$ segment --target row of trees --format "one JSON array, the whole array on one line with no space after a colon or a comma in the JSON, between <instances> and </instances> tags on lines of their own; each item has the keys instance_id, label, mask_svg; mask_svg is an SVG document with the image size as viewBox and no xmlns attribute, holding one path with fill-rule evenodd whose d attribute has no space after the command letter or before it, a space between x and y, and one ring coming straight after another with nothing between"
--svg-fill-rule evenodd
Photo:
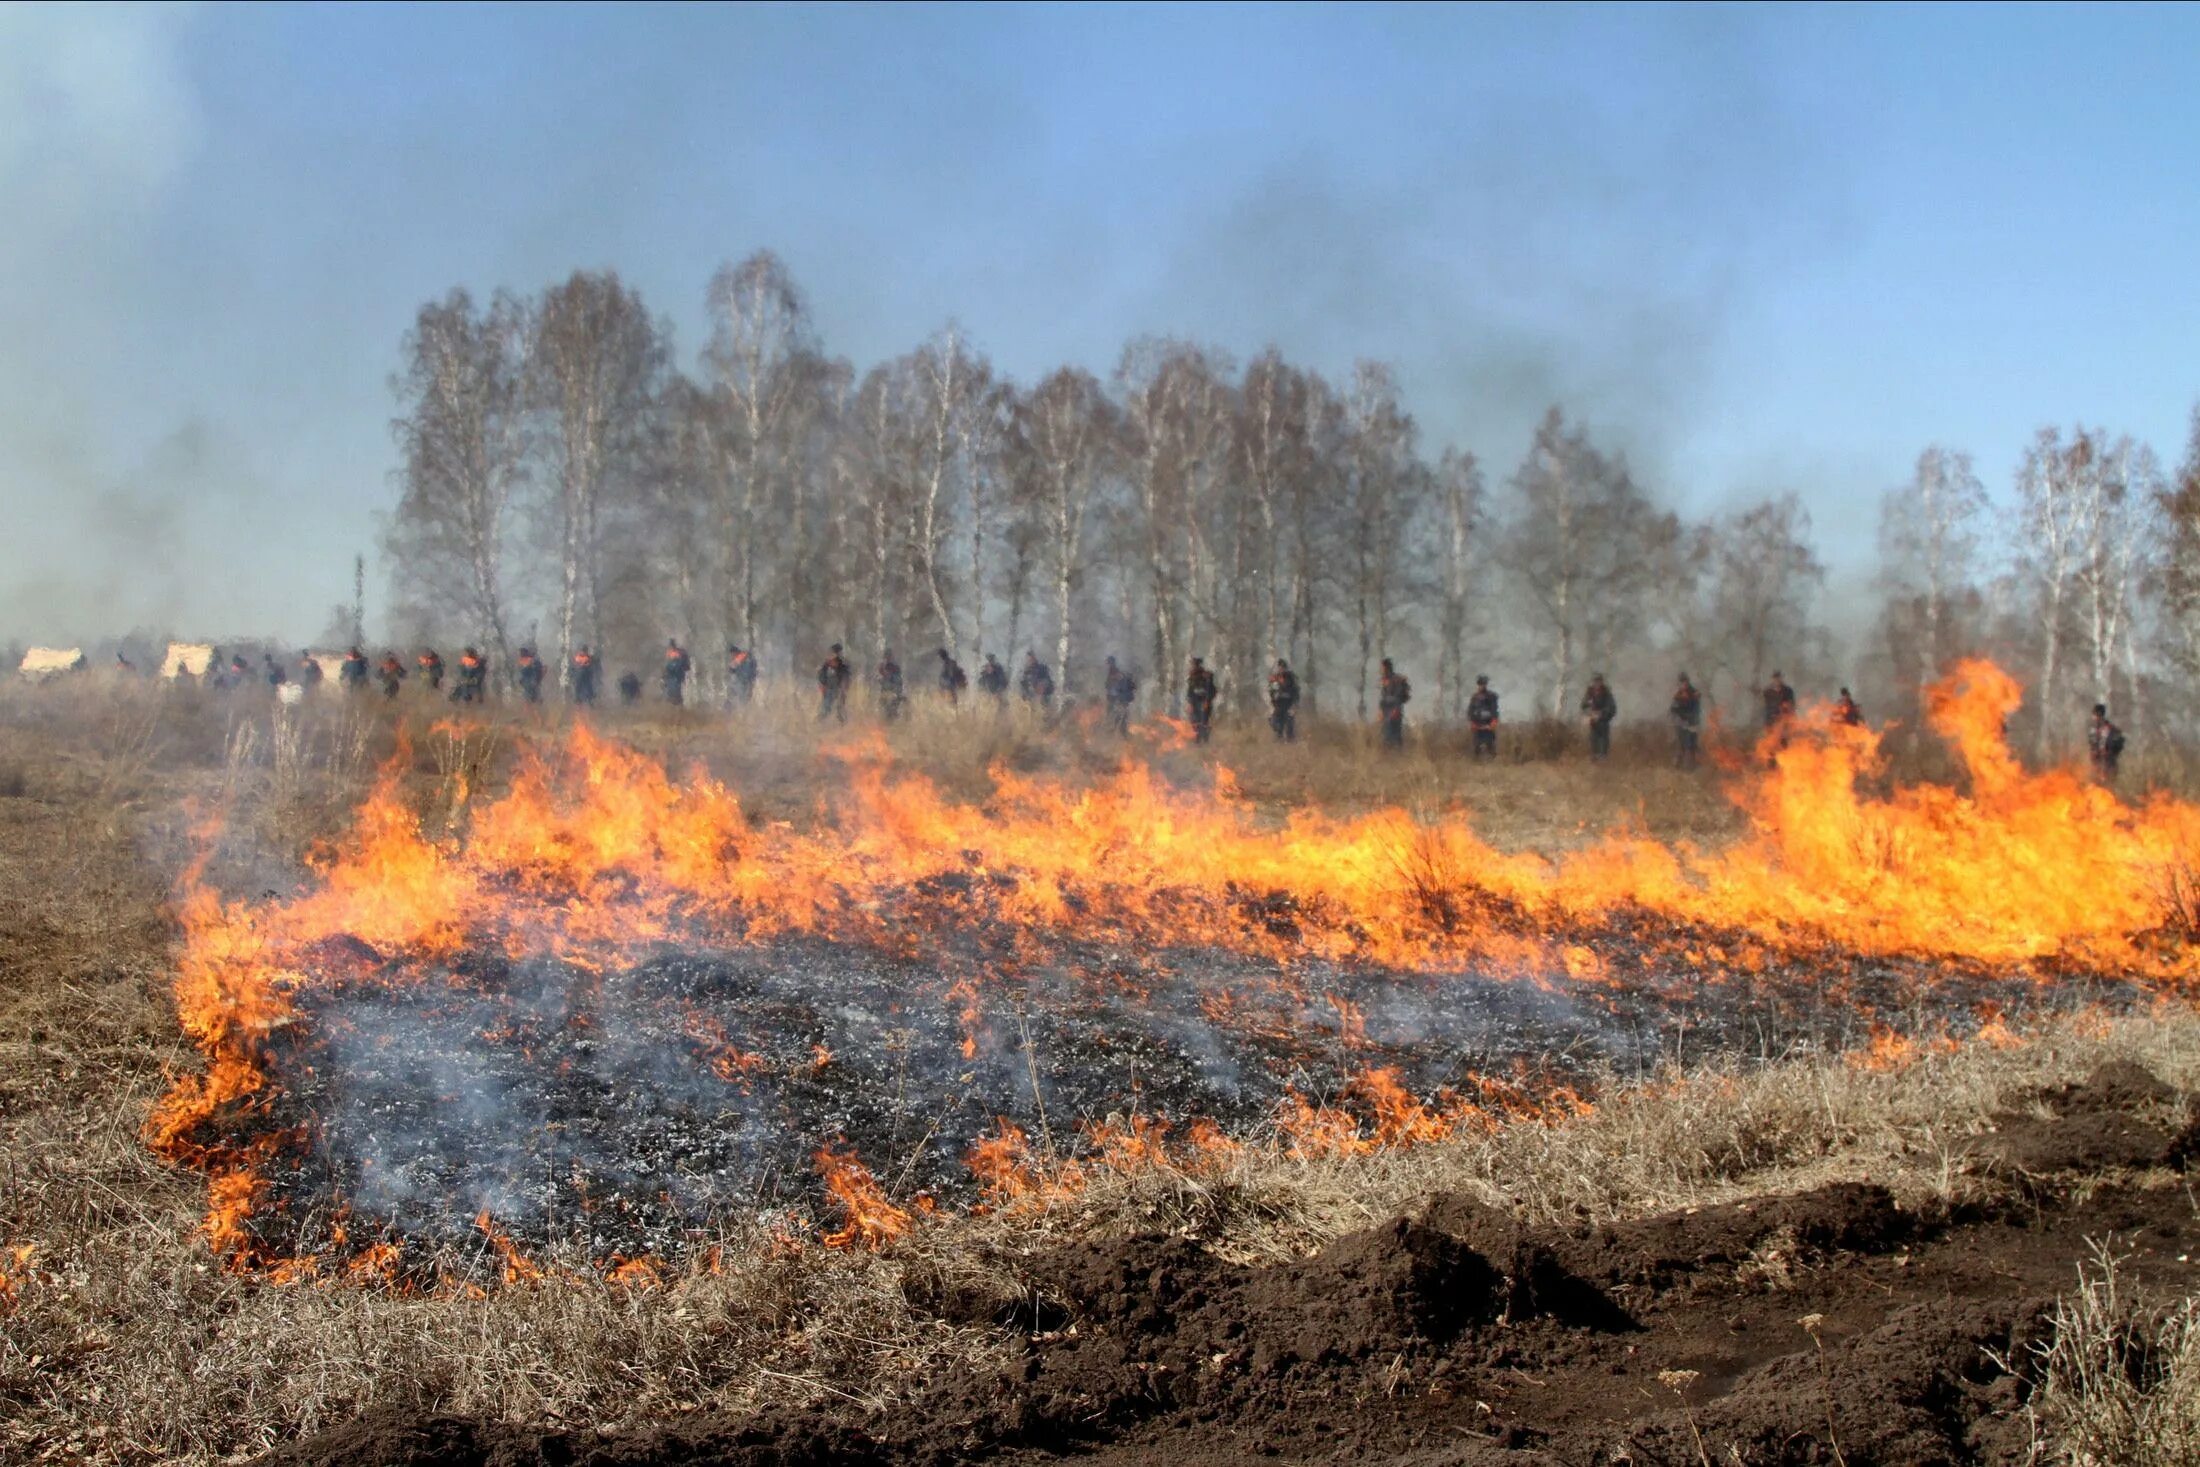
<instances>
[{"instance_id":1,"label":"row of trees","mask_svg":"<svg viewBox=\"0 0 2200 1467\"><path fill-rule=\"evenodd\" d=\"M1817 608L1825 577L1801 500L1787 493L1696 522L1658 504L1623 459L1553 408L1518 464L1498 477L1459 447L1428 453L1389 367L1363 361L1337 382L1268 350L1245 364L1181 339L1134 340L1105 379L1069 365L1028 386L1007 380L955 326L865 372L823 350L798 287L777 257L762 252L715 275L706 294L711 335L692 372L676 363L668 329L614 273L580 273L528 300L503 292L482 306L461 290L423 308L403 344L400 497L384 528L402 634L476 640L505 665L521 639L559 660L581 643L634 658L676 633L700 649L753 646L769 668L805 673L829 641L914 659L937 646L964 660L1036 649L1070 694L1095 693L1100 657L1115 653L1143 669L1149 696L1168 698L1189 654L1206 655L1239 707L1257 703L1267 660L1290 657L1314 707L1365 715L1384 654L1432 678L1435 709L1456 713L1478 671L1513 680L1514 707L1566 711L1590 670L1609 670L1625 697L1657 700L1680 665L1717 701L1747 695L1779 664L1806 683L1841 671ZM1848 680L1905 700L1956 651L2021 642L2049 698L2080 674L2139 699L2155 644L2200 659L2200 582L2146 574L2151 520L2182 518L2200 566L2200 503L2180 505L2142 447L2087 430L2035 443L2017 487L2028 525L2022 556L1996 558L1984 531L1985 493L1965 456L1932 448L1886 503L1882 677Z\"/></svg>"}]
</instances>

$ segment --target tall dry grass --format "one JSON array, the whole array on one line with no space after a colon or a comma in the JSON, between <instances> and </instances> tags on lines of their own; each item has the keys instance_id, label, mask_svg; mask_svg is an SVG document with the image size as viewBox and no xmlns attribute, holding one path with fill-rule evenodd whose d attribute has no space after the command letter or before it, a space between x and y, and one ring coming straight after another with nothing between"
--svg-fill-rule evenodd
<instances>
[{"instance_id":1,"label":"tall dry grass","mask_svg":"<svg viewBox=\"0 0 2200 1467\"><path fill-rule=\"evenodd\" d=\"M2112 1243L2102 1242L2089 1264L2081 1264L2074 1289L2057 1301L2048 1340L2037 1348L2033 1361L2015 1362L2036 1372L2039 1383L2029 1404L2040 1458L2077 1467L2196 1467L2200 1462L2200 1296L2165 1302L2131 1298L2121 1275L2121 1261Z\"/></svg>"}]
</instances>

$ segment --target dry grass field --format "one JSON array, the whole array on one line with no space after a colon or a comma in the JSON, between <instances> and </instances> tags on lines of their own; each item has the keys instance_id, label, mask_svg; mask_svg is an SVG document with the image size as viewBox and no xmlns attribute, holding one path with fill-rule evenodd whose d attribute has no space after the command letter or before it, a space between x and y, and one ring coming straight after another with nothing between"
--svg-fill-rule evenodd
<instances>
[{"instance_id":1,"label":"dry grass field","mask_svg":"<svg viewBox=\"0 0 2200 1467\"><path fill-rule=\"evenodd\" d=\"M1349 1156L1306 1155L1258 1136L1223 1160L1104 1168L1052 1203L935 1217L879 1251L837 1250L728 1216L714 1265L622 1283L552 1253L540 1280L480 1291L420 1291L334 1281L284 1283L224 1268L200 1235L204 1179L157 1162L140 1139L150 1107L199 1058L180 1035L172 995L176 880L209 813L226 822L213 880L240 897L291 888L313 843L339 831L406 721L413 728L407 790L428 819L462 823L464 803L507 777L512 750L564 716L514 708L437 732L440 706L329 700L288 719L257 698L94 685L0 691L0 1461L206 1464L250 1458L362 1417L386 1424L441 1413L499 1429L612 1433L628 1461L674 1459L651 1432L708 1422L721 1445L680 1460L857 1460L941 1380L1007 1381L1076 1330L1078 1312L1037 1321L1013 1301L1040 1297L1060 1257L1174 1239L1222 1269L1285 1268L1395 1219L1473 1203L1528 1229L1588 1229L1855 1183L1881 1187L1917 1229L1917 1272L1941 1281L1904 1292L1890 1246L1882 1303L1833 1292L1833 1257L1759 1241L1720 1275L1719 1291L1821 1322L1780 1341L1777 1368L1800 1371L1795 1426L1818 1455L1774 1447L1719 1411L1748 1393L1696 1342L1663 1355L1661 1302L1634 1303L1647 1387L1632 1461L1927 1461L1867 1440L1847 1349L1897 1304L1958 1296L1926 1237L2038 1218L2024 1288L2047 1276L2045 1325L2012 1345L1998 1407L2038 1461L2200 1462L2200 1341L2186 1261L2163 1238L2200 1243L2200 1214L2176 1151L2033 1165L1995 1140L2058 1112L2047 1098L2120 1062L2161 1082L2127 1106L2130 1125L2190 1134L2184 1098L2200 1094L2200 1022L2184 1002L2064 1016L2001 1042L1917 1048L1879 1063L1805 1052L1766 1064L1728 1059L1611 1085L1588 1114ZM1233 726L1200 751L1166 727L1138 730L1131 752L1185 782L1222 763L1260 809L1460 811L1499 848L1556 852L1622 824L1667 841L1716 845L1741 829L1713 771L1675 773L1656 729L1627 740L1604 767L1574 757L1469 765L1448 730L1385 758L1365 730L1322 725L1291 748ZM705 767L738 790L751 820L829 820L840 771L832 752L880 737L866 719L821 730L792 699L726 714L605 711L608 731L676 768ZM1074 781L1107 773L1123 749L1073 716L1054 728L922 706L887 736L898 760L958 794L982 795L992 765ZM1085 1437L965 1433L974 1455L1113 1449L1122 1460L1166 1460L1166 1414L1096 1424ZM1401 1349L1385 1389L1303 1382L1308 1412L1352 1414L1354 1399L1450 1401L1475 1420L1475 1394ZM800 1410L850 1436L818 1456L742 1457L740 1423ZM1595 1434L1578 1422L1508 1439L1523 1463L1566 1461ZM1286 1433L1284 1456L1387 1454L1405 1438L1329 1444ZM376 1456L356 1444L323 1460L487 1460L487 1447ZM1201 1427L1255 1451L1244 1415Z\"/></svg>"}]
</instances>

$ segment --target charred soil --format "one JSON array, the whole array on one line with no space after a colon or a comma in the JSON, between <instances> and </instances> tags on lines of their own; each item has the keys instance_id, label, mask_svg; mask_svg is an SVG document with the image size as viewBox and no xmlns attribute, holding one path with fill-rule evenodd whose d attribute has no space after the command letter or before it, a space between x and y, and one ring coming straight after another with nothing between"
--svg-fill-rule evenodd
<instances>
[{"instance_id":1,"label":"charred soil","mask_svg":"<svg viewBox=\"0 0 2200 1467\"><path fill-rule=\"evenodd\" d=\"M2200 1224L2183 1172L2193 1163L2192 1101L2128 1064L2038 1095L2005 1113L1964 1160L2008 1181L1993 1202L1907 1211L1885 1187L1861 1181L1607 1223L1533 1224L1468 1195L1449 1193L1294 1262L1235 1264L1186 1236L1150 1235L1050 1248L1019 1260L1020 1293L960 1290L913 1268L904 1281L912 1303L958 1325L986 1320L1013 1343L1005 1368L961 1372L913 1390L888 1413L816 1407L610 1435L433 1417L369 1417L275 1453L269 1467L469 1467L473 1464L839 1463L1078 1460L1126 1464L1248 1461L1573 1464L1607 1463L1926 1464L2030 1461L2037 1351L2053 1328L2052 1302L2098 1243L2114 1247L2139 1286L2189 1293Z\"/></svg>"}]
</instances>

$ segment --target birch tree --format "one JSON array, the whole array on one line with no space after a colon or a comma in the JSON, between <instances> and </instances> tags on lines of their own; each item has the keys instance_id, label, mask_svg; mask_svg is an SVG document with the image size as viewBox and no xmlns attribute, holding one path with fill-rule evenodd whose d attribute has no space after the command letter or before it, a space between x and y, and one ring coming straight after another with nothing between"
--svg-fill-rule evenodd
<instances>
[{"instance_id":1,"label":"birch tree","mask_svg":"<svg viewBox=\"0 0 2200 1467\"><path fill-rule=\"evenodd\" d=\"M1879 530L1880 582L1889 598L1889 650L1897 666L1908 667L1918 709L1925 705L1925 690L1940 676L1958 643L1953 619L1975 577L1986 495L1968 454L1933 445L1920 452L1910 483L1888 491L1882 501ZM1912 720L1913 739L1921 731Z\"/></svg>"},{"instance_id":2,"label":"birch tree","mask_svg":"<svg viewBox=\"0 0 2200 1467\"><path fill-rule=\"evenodd\" d=\"M1291 501L1312 471L1311 385L1306 373L1290 366L1273 347L1249 363L1240 389L1237 440L1237 476L1244 491L1243 512L1250 522L1235 526L1231 572L1234 593L1241 597L1249 580L1255 588L1260 619L1257 634L1241 608L1232 619L1234 635L1226 673L1248 701L1260 682L1255 674L1260 660L1284 651L1282 616L1292 601L1286 586L1285 542L1278 529Z\"/></svg>"},{"instance_id":3,"label":"birch tree","mask_svg":"<svg viewBox=\"0 0 2200 1467\"><path fill-rule=\"evenodd\" d=\"M506 569L514 495L524 480L526 459L524 353L528 328L526 307L506 292L495 295L486 311L478 311L465 290L458 290L422 308L402 344L403 366L391 383L404 411L391 424L400 449L400 496L382 535L400 604L432 620L454 616L473 639L495 650L501 666L509 653Z\"/></svg>"},{"instance_id":4,"label":"birch tree","mask_svg":"<svg viewBox=\"0 0 2200 1467\"><path fill-rule=\"evenodd\" d=\"M2066 446L2058 428L2041 429L2020 462L2017 479L2020 507L2020 566L2039 613L2041 645L2037 683L2040 715L2035 751L2042 760L2053 758L2076 724L2060 707L2063 643L2077 575L2094 539L2093 521L2100 508L2100 455L2095 436L2080 427Z\"/></svg>"},{"instance_id":5,"label":"birch tree","mask_svg":"<svg viewBox=\"0 0 2200 1467\"><path fill-rule=\"evenodd\" d=\"M1548 640L1549 697L1544 711L1557 715L1565 709L1586 649L1601 642L1606 653L1618 629L1639 619L1639 594L1646 578L1641 549L1655 515L1623 465L1596 450L1579 429L1570 429L1555 406L1537 428L1529 454L1511 481L1512 507L1504 538L1508 567L1522 591L1530 620Z\"/></svg>"},{"instance_id":6,"label":"birch tree","mask_svg":"<svg viewBox=\"0 0 2200 1467\"><path fill-rule=\"evenodd\" d=\"M659 419L655 409L669 354L638 293L624 286L615 273L576 273L563 284L546 291L535 315L528 362L531 401L543 418L547 478L557 492L552 515L559 559L559 586L554 615L562 667L580 643L601 641L601 588L607 515L636 494L646 472Z\"/></svg>"},{"instance_id":7,"label":"birch tree","mask_svg":"<svg viewBox=\"0 0 2200 1467\"><path fill-rule=\"evenodd\" d=\"M1115 378L1125 400L1126 468L1131 487L1139 550L1152 620L1151 652L1172 713L1180 712L1181 670L1211 618L1212 595L1208 588L1214 557L1208 534L1209 508L1227 468L1234 423L1228 363L1205 349L1183 342L1147 339L1127 347Z\"/></svg>"},{"instance_id":8,"label":"birch tree","mask_svg":"<svg viewBox=\"0 0 2200 1467\"><path fill-rule=\"evenodd\" d=\"M797 458L801 431L819 404L817 345L805 301L782 261L770 251L760 251L715 273L705 296L712 332L705 354L713 387L725 406L717 452L718 542L728 568L724 613L729 634L746 646L757 642L758 602L771 555L792 513L775 513L774 494Z\"/></svg>"},{"instance_id":9,"label":"birch tree","mask_svg":"<svg viewBox=\"0 0 2200 1467\"><path fill-rule=\"evenodd\" d=\"M2161 488L2156 501L2163 530L2162 558L2163 622L2172 661L2189 683L2200 679L2200 405L2196 405L2191 417L2187 449L2174 480Z\"/></svg>"},{"instance_id":10,"label":"birch tree","mask_svg":"<svg viewBox=\"0 0 2200 1467\"><path fill-rule=\"evenodd\" d=\"M1760 688L1776 665L1808 650L1817 632L1810 619L1811 605L1824 580L1824 571L1810 542L1811 518L1798 497L1791 492L1720 518L1710 534L1711 609L1717 645L1725 649L1727 666L1743 690Z\"/></svg>"},{"instance_id":11,"label":"birch tree","mask_svg":"<svg viewBox=\"0 0 2200 1467\"><path fill-rule=\"evenodd\" d=\"M1345 403L1343 481L1350 591L1357 652L1357 714L1363 721L1368 715L1373 660L1388 649L1394 579L1406 555L1401 528L1407 523L1409 486L1414 472L1414 420L1404 409L1394 373L1387 365L1364 360L1356 365Z\"/></svg>"},{"instance_id":12,"label":"birch tree","mask_svg":"<svg viewBox=\"0 0 2200 1467\"><path fill-rule=\"evenodd\" d=\"M1476 621L1474 595L1484 578L1483 537L1486 495L1480 464L1471 453L1448 448L1439 462L1434 479L1442 547L1439 624L1438 705L1454 716L1462 712L1471 675L1464 665L1465 642Z\"/></svg>"},{"instance_id":13,"label":"birch tree","mask_svg":"<svg viewBox=\"0 0 2200 1467\"><path fill-rule=\"evenodd\" d=\"M922 426L918 441L922 458L908 536L919 582L937 625L941 643L951 654L959 656L961 644L950 598L945 556L963 477L968 474L969 417L991 387L991 367L970 350L960 328L951 322L910 358L920 395Z\"/></svg>"},{"instance_id":14,"label":"birch tree","mask_svg":"<svg viewBox=\"0 0 2200 1467\"><path fill-rule=\"evenodd\" d=\"M2125 436L2106 446L2099 459L2099 470L2093 486L2094 507L2086 522L2086 539L2075 572L2075 588L2087 632L2094 699L2115 704L2114 682L2119 672L2125 675L2127 688L2137 688L2130 657L2137 574L2147 550L2143 527L2161 495L2161 476L2153 451Z\"/></svg>"},{"instance_id":15,"label":"birch tree","mask_svg":"<svg viewBox=\"0 0 2200 1467\"><path fill-rule=\"evenodd\" d=\"M1080 369L1061 368L1039 385L1023 402L1020 417L1033 484L1032 500L1041 507L1053 584L1056 639L1054 651L1056 676L1065 688L1071 683L1074 639L1073 599L1084 579L1087 522L1100 478L1114 469L1119 433L1117 410L1094 377Z\"/></svg>"},{"instance_id":16,"label":"birch tree","mask_svg":"<svg viewBox=\"0 0 2200 1467\"><path fill-rule=\"evenodd\" d=\"M926 488L921 484L925 404L915 359L906 357L871 369L856 391L832 463L842 515L852 521L861 568L862 610L870 615L870 633L876 645L885 647L902 627L903 597L912 527L920 522L918 507Z\"/></svg>"}]
</instances>

